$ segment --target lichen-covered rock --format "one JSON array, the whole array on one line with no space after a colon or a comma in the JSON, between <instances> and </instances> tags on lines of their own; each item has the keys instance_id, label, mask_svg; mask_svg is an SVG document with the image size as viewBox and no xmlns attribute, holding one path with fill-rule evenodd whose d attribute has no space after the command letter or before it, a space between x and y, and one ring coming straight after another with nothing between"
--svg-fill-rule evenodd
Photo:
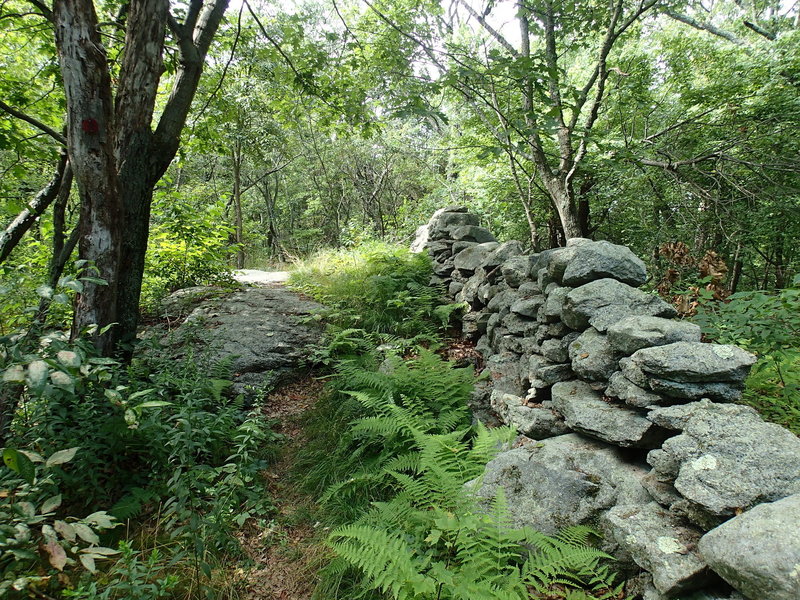
<instances>
[{"instance_id":1,"label":"lichen-covered rock","mask_svg":"<svg viewBox=\"0 0 800 600\"><path fill-rule=\"evenodd\" d=\"M613 347L622 354L630 355L639 350L645 348L664 345L682 341L691 342L700 342L701 336L700 327L695 324L684 321L673 320L656 317L639 315L624 318L608 328L607 334Z\"/></svg>"},{"instance_id":2,"label":"lichen-covered rock","mask_svg":"<svg viewBox=\"0 0 800 600\"><path fill-rule=\"evenodd\" d=\"M467 241L481 243L493 242L497 241L495 237L488 229L473 225L464 225L453 229L451 233L451 239L459 241Z\"/></svg>"},{"instance_id":3,"label":"lichen-covered rock","mask_svg":"<svg viewBox=\"0 0 800 600\"><path fill-rule=\"evenodd\" d=\"M709 580L708 567L697 554L695 548L701 535L700 531L687 525L654 502L641 505L619 505L610 509L602 519L604 528L639 566L651 573L654 586L660 593L670 596L702 587Z\"/></svg>"},{"instance_id":4,"label":"lichen-covered rock","mask_svg":"<svg viewBox=\"0 0 800 600\"><path fill-rule=\"evenodd\" d=\"M569 286L579 286L598 279L611 278L636 287L642 285L646 279L646 271L644 263L629 248L604 241L599 241L579 244L575 246L572 256L563 272L562 283Z\"/></svg>"},{"instance_id":5,"label":"lichen-covered rock","mask_svg":"<svg viewBox=\"0 0 800 600\"><path fill-rule=\"evenodd\" d=\"M613 279L606 278L590 282L574 289L567 294L562 311L562 318L565 324L574 330L583 330L591 325L601 332L605 332L610 326L626 317L637 315L668 317L673 317L677 314L674 308L656 296L649 294Z\"/></svg>"},{"instance_id":6,"label":"lichen-covered rock","mask_svg":"<svg viewBox=\"0 0 800 600\"><path fill-rule=\"evenodd\" d=\"M494 385L495 389L501 391L519 396L523 396L528 389L521 384L522 376L520 368L518 355L507 352L503 353L494 354L487 359L486 366Z\"/></svg>"},{"instance_id":7,"label":"lichen-covered rock","mask_svg":"<svg viewBox=\"0 0 800 600\"><path fill-rule=\"evenodd\" d=\"M674 486L686 501L684 510L691 519L701 524L713 524L762 502L773 501L800 491L800 439L787 430L777 425L764 422L755 411L747 407L706 402L686 407L686 418L676 423L678 409L668 412L674 424L682 427L682 433L667 440L661 448L650 452L647 460L659 474L674 479ZM650 417L666 424L665 418L656 418ZM659 409L663 417L667 411Z\"/></svg>"},{"instance_id":8,"label":"lichen-covered rock","mask_svg":"<svg viewBox=\"0 0 800 600\"><path fill-rule=\"evenodd\" d=\"M699 551L706 562L724 579L747 597L756 600L797 600L800 596L800 493L771 503L761 504L708 532L699 542Z\"/></svg>"},{"instance_id":9,"label":"lichen-covered rock","mask_svg":"<svg viewBox=\"0 0 800 600\"><path fill-rule=\"evenodd\" d=\"M561 417L543 403L542 407L532 407L521 404L516 404L509 406L507 417L507 424L514 427L522 434L537 440L549 438L567 433L569 430Z\"/></svg>"},{"instance_id":10,"label":"lichen-covered rock","mask_svg":"<svg viewBox=\"0 0 800 600\"><path fill-rule=\"evenodd\" d=\"M454 256L453 261L454 267L462 271L473 272L480 267L491 253L500 244L490 241L466 248Z\"/></svg>"},{"instance_id":11,"label":"lichen-covered rock","mask_svg":"<svg viewBox=\"0 0 800 600\"><path fill-rule=\"evenodd\" d=\"M640 408L644 408L652 406L661 406L664 402L664 398L657 394L648 391L638 386L626 378L621 371L617 371L610 376L608 386L605 392L607 396L620 399L626 402L628 405Z\"/></svg>"},{"instance_id":12,"label":"lichen-covered rock","mask_svg":"<svg viewBox=\"0 0 800 600\"><path fill-rule=\"evenodd\" d=\"M607 337L591 327L585 331L569 345L568 351L572 369L579 378L591 381L607 381L612 374L618 371L620 356L611 346Z\"/></svg>"},{"instance_id":13,"label":"lichen-covered rock","mask_svg":"<svg viewBox=\"0 0 800 600\"><path fill-rule=\"evenodd\" d=\"M754 355L736 346L730 345L709 344L698 342L676 342L670 344L642 349L632 354L631 359L646 375L656 378L678 382L704 383L711 382L743 382L756 360Z\"/></svg>"},{"instance_id":14,"label":"lichen-covered rock","mask_svg":"<svg viewBox=\"0 0 800 600\"><path fill-rule=\"evenodd\" d=\"M536 380L541 384L535 387L548 387L558 382L567 381L575 377L569 364L552 363L543 357L535 355L530 357L528 374L530 382Z\"/></svg>"},{"instance_id":15,"label":"lichen-covered rock","mask_svg":"<svg viewBox=\"0 0 800 600\"><path fill-rule=\"evenodd\" d=\"M501 486L504 490L511 518L515 526L528 526L548 534L553 534L565 527L580 524L595 524L601 513L616 504L637 504L647 502L650 498L639 482L644 473L641 468L628 463L617 448L574 434L566 434L500 453L487 466L483 476L470 484L479 498L492 499Z\"/></svg>"},{"instance_id":16,"label":"lichen-covered rock","mask_svg":"<svg viewBox=\"0 0 800 600\"><path fill-rule=\"evenodd\" d=\"M568 427L573 430L618 446L627 447L655 448L662 442L665 436L663 431L636 411L603 401L602 396L591 388L589 384L581 381L555 383L551 390L553 405L564 417Z\"/></svg>"}]
</instances>

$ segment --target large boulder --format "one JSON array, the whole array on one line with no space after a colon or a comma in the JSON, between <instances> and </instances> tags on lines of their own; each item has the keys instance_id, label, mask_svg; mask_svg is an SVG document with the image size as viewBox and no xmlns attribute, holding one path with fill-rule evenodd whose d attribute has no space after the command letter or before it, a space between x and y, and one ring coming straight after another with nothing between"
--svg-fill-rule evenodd
<instances>
[{"instance_id":1,"label":"large boulder","mask_svg":"<svg viewBox=\"0 0 800 600\"><path fill-rule=\"evenodd\" d=\"M604 401L599 393L593 390L587 383L581 381L557 382L551 389L553 405L563 416L568 427L573 430L618 446L627 447L655 448L664 440L665 432L651 421L634 410Z\"/></svg>"},{"instance_id":2,"label":"large boulder","mask_svg":"<svg viewBox=\"0 0 800 600\"><path fill-rule=\"evenodd\" d=\"M517 288L528 280L530 276L531 260L531 256L518 256L507 259L500 267L502 275L506 282L510 287Z\"/></svg>"},{"instance_id":3,"label":"large boulder","mask_svg":"<svg viewBox=\"0 0 800 600\"><path fill-rule=\"evenodd\" d=\"M650 451L647 460L659 475L674 480L674 486L685 500L673 507L684 512L698 524L710 527L729 517L760 503L772 501L800 492L800 439L787 430L775 424L765 423L753 409L738 405L716 404L707 401L680 407L674 407L668 411L661 409L651 419L664 424L682 428L682 433L665 441L661 449ZM679 414L684 408L684 418Z\"/></svg>"},{"instance_id":4,"label":"large boulder","mask_svg":"<svg viewBox=\"0 0 800 600\"><path fill-rule=\"evenodd\" d=\"M709 579L708 567L697 554L696 545L701 535L700 531L684 523L654 501L643 505L619 505L609 510L603 517L604 528L637 565L651 573L654 586L659 593L672 597L679 593L702 587Z\"/></svg>"},{"instance_id":5,"label":"large boulder","mask_svg":"<svg viewBox=\"0 0 800 600\"><path fill-rule=\"evenodd\" d=\"M609 327L626 317L636 315L667 317L673 317L677 314L674 308L656 296L641 291L617 280L607 278L590 282L574 289L567 294L562 311L562 318L566 325L575 330L583 330L591 325L601 332L605 332Z\"/></svg>"},{"instance_id":6,"label":"large boulder","mask_svg":"<svg viewBox=\"0 0 800 600\"><path fill-rule=\"evenodd\" d=\"M515 526L528 526L548 534L554 534L565 527L581 524L597 525L599 517L604 511L617 504L636 504L648 502L650 497L639 482L645 470L627 462L617 448L573 434L566 434L500 453L487 466L483 476L468 485L474 489L477 496L489 500L496 496L498 488L504 488L511 518Z\"/></svg>"},{"instance_id":7,"label":"large boulder","mask_svg":"<svg viewBox=\"0 0 800 600\"><path fill-rule=\"evenodd\" d=\"M699 542L699 550L704 560L732 586L753 600L797 600L800 596L800 493L774 502L762 504L730 520L706 534Z\"/></svg>"},{"instance_id":8,"label":"large boulder","mask_svg":"<svg viewBox=\"0 0 800 600\"><path fill-rule=\"evenodd\" d=\"M639 315L624 318L609 327L607 332L611 345L622 354L630 355L639 350L644 348L664 345L682 341L689 342L700 342L701 336L700 326L689 322Z\"/></svg>"},{"instance_id":9,"label":"large boulder","mask_svg":"<svg viewBox=\"0 0 800 600\"><path fill-rule=\"evenodd\" d=\"M572 257L563 273L562 284L569 286L579 286L603 278L611 278L636 287L642 285L646 279L646 271L644 263L627 247L613 244L606 241L599 241L579 244L575 246Z\"/></svg>"}]
</instances>

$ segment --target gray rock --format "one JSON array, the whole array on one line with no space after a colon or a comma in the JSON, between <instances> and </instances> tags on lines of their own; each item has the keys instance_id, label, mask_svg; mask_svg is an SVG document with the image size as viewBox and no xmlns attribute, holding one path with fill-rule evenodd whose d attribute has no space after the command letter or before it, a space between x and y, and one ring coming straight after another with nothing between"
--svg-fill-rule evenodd
<instances>
[{"instance_id":1,"label":"gray rock","mask_svg":"<svg viewBox=\"0 0 800 600\"><path fill-rule=\"evenodd\" d=\"M639 482L644 473L642 469L625 461L619 450L601 442L591 440L575 434L566 434L501 453L487 465L484 475L470 484L477 496L488 500L494 497L501 486L504 490L511 518L515 526L528 526L548 534L553 534L565 527L580 524L595 525L601 513L616 504L635 504L648 502L649 496Z\"/></svg>"},{"instance_id":2,"label":"gray rock","mask_svg":"<svg viewBox=\"0 0 800 600\"><path fill-rule=\"evenodd\" d=\"M655 448L664 440L664 432L650 421L634 410L604 402L600 394L592 389L587 383L580 381L555 383L551 391L554 407L563 415L568 426L572 429L598 439L623 447Z\"/></svg>"},{"instance_id":3,"label":"gray rock","mask_svg":"<svg viewBox=\"0 0 800 600\"><path fill-rule=\"evenodd\" d=\"M685 429L692 418L700 413L711 411L727 417L736 416L748 417L754 413L752 408L740 405L717 405L705 399L700 401L679 405L655 408L648 413L648 418L660 426L668 429L681 431Z\"/></svg>"},{"instance_id":4,"label":"gray rock","mask_svg":"<svg viewBox=\"0 0 800 600\"><path fill-rule=\"evenodd\" d=\"M665 507L669 507L682 499L672 484L672 480L666 479L657 472L653 470L642 479L642 484L656 502Z\"/></svg>"},{"instance_id":5,"label":"gray rock","mask_svg":"<svg viewBox=\"0 0 800 600\"><path fill-rule=\"evenodd\" d=\"M700 327L692 323L649 316L633 316L622 319L608 328L607 334L612 345L616 350L626 355L630 355L643 348L665 345L680 341L691 342L700 342L701 336Z\"/></svg>"},{"instance_id":6,"label":"gray rock","mask_svg":"<svg viewBox=\"0 0 800 600\"><path fill-rule=\"evenodd\" d=\"M501 290L491 299L487 305L488 309L494 312L498 312L503 308L509 309L518 298L517 290L509 289Z\"/></svg>"},{"instance_id":7,"label":"gray rock","mask_svg":"<svg viewBox=\"0 0 800 600\"><path fill-rule=\"evenodd\" d=\"M611 375L619 369L619 361L621 357L611 346L607 337L591 326L569 345L568 351L572 369L579 378L591 381L607 381Z\"/></svg>"},{"instance_id":8,"label":"gray rock","mask_svg":"<svg viewBox=\"0 0 800 600\"><path fill-rule=\"evenodd\" d=\"M644 263L627 247L613 244L606 241L582 243L574 247L572 256L563 272L562 282L566 285L577 286L605 278L611 278L636 287L642 285L646 279L646 271Z\"/></svg>"},{"instance_id":9,"label":"gray rock","mask_svg":"<svg viewBox=\"0 0 800 600\"><path fill-rule=\"evenodd\" d=\"M650 386L648 377L642 372L636 364L632 362L630 358L624 358L619 361L621 371L625 378L641 388L648 390Z\"/></svg>"},{"instance_id":10,"label":"gray rock","mask_svg":"<svg viewBox=\"0 0 800 600\"><path fill-rule=\"evenodd\" d=\"M577 332L573 332L562 338L545 339L541 344L541 354L548 360L554 363L569 363L570 361L568 349L570 344L578 338L580 334Z\"/></svg>"},{"instance_id":11,"label":"gray rock","mask_svg":"<svg viewBox=\"0 0 800 600\"><path fill-rule=\"evenodd\" d=\"M470 248L475 246L479 244L476 242L460 240L452 244L451 253L453 255L457 254L463 250L469 248Z\"/></svg>"},{"instance_id":12,"label":"gray rock","mask_svg":"<svg viewBox=\"0 0 800 600\"><path fill-rule=\"evenodd\" d=\"M477 215L461 211L457 212L445 211L440 212L436 211L429 222L430 231L434 234L444 233L449 234L452 229L462 226L476 226L480 223Z\"/></svg>"},{"instance_id":13,"label":"gray rock","mask_svg":"<svg viewBox=\"0 0 800 600\"><path fill-rule=\"evenodd\" d=\"M620 399L626 402L628 405L640 408L644 408L652 406L661 406L664 402L663 397L648 391L638 386L626 378L621 371L617 371L610 376L609 380L609 384L605 392L607 396ZM655 422L660 425L656 420Z\"/></svg>"},{"instance_id":14,"label":"gray rock","mask_svg":"<svg viewBox=\"0 0 800 600\"><path fill-rule=\"evenodd\" d=\"M455 255L453 260L455 268L461 271L473 272L480 267L490 254L498 246L498 242L491 242L482 243L465 249Z\"/></svg>"},{"instance_id":15,"label":"gray rock","mask_svg":"<svg viewBox=\"0 0 800 600\"><path fill-rule=\"evenodd\" d=\"M521 384L522 377L519 364L519 357L515 354L507 352L491 355L486 362L486 367L489 371L491 378L494 383L495 389L501 391L519 396L523 396L527 390Z\"/></svg>"},{"instance_id":16,"label":"gray rock","mask_svg":"<svg viewBox=\"0 0 800 600\"><path fill-rule=\"evenodd\" d=\"M522 298L514 302L510 307L511 312L530 318L535 318L539 309L544 302L544 298L540 296L529 298Z\"/></svg>"},{"instance_id":17,"label":"gray rock","mask_svg":"<svg viewBox=\"0 0 800 600\"><path fill-rule=\"evenodd\" d=\"M529 256L517 256L506 260L500 267L502 275L509 286L516 288L529 279L530 275L530 266L531 260Z\"/></svg>"},{"instance_id":18,"label":"gray rock","mask_svg":"<svg viewBox=\"0 0 800 600\"><path fill-rule=\"evenodd\" d=\"M546 322L555 322L561 320L562 309L566 296L571 290L571 288L565 287L558 287L550 291L544 304L542 314Z\"/></svg>"},{"instance_id":19,"label":"gray rock","mask_svg":"<svg viewBox=\"0 0 800 600\"><path fill-rule=\"evenodd\" d=\"M515 407L521 406L524 402L523 398L517 395L501 391L497 389L492 389L490 396L490 405L492 409L500 418L502 422L509 424L509 419L510 411Z\"/></svg>"},{"instance_id":20,"label":"gray rock","mask_svg":"<svg viewBox=\"0 0 800 600\"><path fill-rule=\"evenodd\" d=\"M451 297L455 297L457 293L461 291L465 284L461 282L451 281L448 288L448 295Z\"/></svg>"},{"instance_id":21,"label":"gray rock","mask_svg":"<svg viewBox=\"0 0 800 600\"><path fill-rule=\"evenodd\" d=\"M176 348L188 342L209 353L209 358L215 362L232 357L231 370L235 373L234 390L242 392L245 386L272 383L296 370L309 355L312 349L321 339L322 329L307 317L323 309L318 303L300 298L297 294L279 286L246 288L226 296L204 300L173 333L171 342Z\"/></svg>"},{"instance_id":22,"label":"gray rock","mask_svg":"<svg viewBox=\"0 0 800 600\"><path fill-rule=\"evenodd\" d=\"M674 478L674 486L686 501L683 509L694 521L703 524L715 523L762 502L774 501L800 491L800 439L780 426L764 422L755 411L747 407L706 402L686 407L686 418L679 422L684 432L665 441L661 449L650 451L647 461L662 475ZM678 419L675 412L671 410L670 419ZM666 423L666 417L659 420Z\"/></svg>"},{"instance_id":23,"label":"gray rock","mask_svg":"<svg viewBox=\"0 0 800 600\"><path fill-rule=\"evenodd\" d=\"M548 387L558 382L565 381L575 378L569 364L560 364L552 363L544 358L535 355L530 357L528 375L530 382L537 378L541 383L540 387Z\"/></svg>"},{"instance_id":24,"label":"gray rock","mask_svg":"<svg viewBox=\"0 0 800 600\"><path fill-rule=\"evenodd\" d=\"M551 281L561 284L566 269L574 257L577 249L577 246L552 249L546 260L547 275Z\"/></svg>"},{"instance_id":25,"label":"gray rock","mask_svg":"<svg viewBox=\"0 0 800 600\"><path fill-rule=\"evenodd\" d=\"M504 317L501 324L512 334L517 335L523 335L533 325L535 328L535 323L528 319L521 317L518 314L510 313Z\"/></svg>"},{"instance_id":26,"label":"gray rock","mask_svg":"<svg viewBox=\"0 0 800 600\"><path fill-rule=\"evenodd\" d=\"M569 430L561 417L548 408L542 407L532 407L519 404L511 406L508 412L508 424L514 427L522 434L537 440L549 438L567 433Z\"/></svg>"},{"instance_id":27,"label":"gray rock","mask_svg":"<svg viewBox=\"0 0 800 600\"><path fill-rule=\"evenodd\" d=\"M528 281L523 283L519 286L518 290L520 297L527 298L538 296L542 295L542 290L536 282L532 281Z\"/></svg>"},{"instance_id":28,"label":"gray rock","mask_svg":"<svg viewBox=\"0 0 800 600\"><path fill-rule=\"evenodd\" d=\"M495 237L488 229L473 225L466 225L454 228L451 232L451 239L459 241L467 241L480 243L493 242L497 241Z\"/></svg>"},{"instance_id":29,"label":"gray rock","mask_svg":"<svg viewBox=\"0 0 800 600\"><path fill-rule=\"evenodd\" d=\"M700 553L710 566L730 584L749 598L761 600L797 600L800 596L800 517L800 493L778 501L760 505L730 520L703 536L699 544Z\"/></svg>"},{"instance_id":30,"label":"gray rock","mask_svg":"<svg viewBox=\"0 0 800 600\"><path fill-rule=\"evenodd\" d=\"M743 382L756 360L755 356L736 346L729 345L707 344L699 342L676 342L670 344L638 350L631 356L631 360L647 375L655 378L678 382L702 383L713 382Z\"/></svg>"},{"instance_id":31,"label":"gray rock","mask_svg":"<svg viewBox=\"0 0 800 600\"><path fill-rule=\"evenodd\" d=\"M636 315L673 317L677 314L674 308L656 296L644 292L616 280L607 278L591 282L576 288L567 294L562 312L562 318L565 324L576 331L585 329L590 325L603 333L613 324L626 317Z\"/></svg>"},{"instance_id":32,"label":"gray rock","mask_svg":"<svg viewBox=\"0 0 800 600\"><path fill-rule=\"evenodd\" d=\"M649 387L656 392L672 398L674 402L686 401L707 398L723 402L735 402L742 398L743 383L724 382L690 383L678 382L650 377L648 381Z\"/></svg>"},{"instance_id":33,"label":"gray rock","mask_svg":"<svg viewBox=\"0 0 800 600\"><path fill-rule=\"evenodd\" d=\"M659 593L670 596L702 587L709 579L708 568L694 550L701 535L700 531L686 525L655 502L641 505L619 505L610 509L603 517L604 527L639 566L651 573L654 586Z\"/></svg>"},{"instance_id":34,"label":"gray rock","mask_svg":"<svg viewBox=\"0 0 800 600\"><path fill-rule=\"evenodd\" d=\"M465 302L475 307L478 303L478 299L477 297L479 288L482 283L481 279L477 277L470 277L464 284L461 290L456 294L455 299L458 302Z\"/></svg>"},{"instance_id":35,"label":"gray rock","mask_svg":"<svg viewBox=\"0 0 800 600\"><path fill-rule=\"evenodd\" d=\"M524 250L520 241L512 240L500 244L490 256L488 257L484 266L489 267L497 267L510 258L524 254Z\"/></svg>"}]
</instances>

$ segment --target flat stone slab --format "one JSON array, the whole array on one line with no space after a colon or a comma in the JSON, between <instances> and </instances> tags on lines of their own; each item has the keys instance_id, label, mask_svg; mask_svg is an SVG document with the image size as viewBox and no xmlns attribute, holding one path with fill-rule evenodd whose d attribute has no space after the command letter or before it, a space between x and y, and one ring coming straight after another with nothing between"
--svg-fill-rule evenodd
<instances>
[{"instance_id":1,"label":"flat stone slab","mask_svg":"<svg viewBox=\"0 0 800 600\"><path fill-rule=\"evenodd\" d=\"M571 429L592 437L623 447L632 447L655 448L662 442L665 436L664 431L637 411L603 401L601 395L584 382L579 381L555 383L551 391L554 407L564 416L567 426Z\"/></svg>"},{"instance_id":2,"label":"flat stone slab","mask_svg":"<svg viewBox=\"0 0 800 600\"><path fill-rule=\"evenodd\" d=\"M693 342L701 342L701 330L698 325L685 321L649 316L638 315L624 318L611 326L607 332L611 345L619 352L626 355L630 355L639 350L644 348L669 344L680 341Z\"/></svg>"},{"instance_id":3,"label":"flat stone slab","mask_svg":"<svg viewBox=\"0 0 800 600\"><path fill-rule=\"evenodd\" d=\"M731 585L749 598L761 600L797 600L800 596L800 493L774 502L761 504L708 532L699 542L699 553L717 573Z\"/></svg>"},{"instance_id":4,"label":"flat stone slab","mask_svg":"<svg viewBox=\"0 0 800 600\"><path fill-rule=\"evenodd\" d=\"M683 341L639 350L631 356L632 362L638 366L646 375L675 382L694 383L729 382L743 383L756 359L754 355L736 346Z\"/></svg>"}]
</instances>

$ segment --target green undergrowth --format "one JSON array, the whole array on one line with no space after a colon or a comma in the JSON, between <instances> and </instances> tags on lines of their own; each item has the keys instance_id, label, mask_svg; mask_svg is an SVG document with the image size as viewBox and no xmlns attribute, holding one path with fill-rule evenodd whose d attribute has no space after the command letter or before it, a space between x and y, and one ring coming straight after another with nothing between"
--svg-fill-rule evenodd
<instances>
[{"instance_id":1,"label":"green undergrowth","mask_svg":"<svg viewBox=\"0 0 800 600\"><path fill-rule=\"evenodd\" d=\"M326 542L335 556L322 570L315 596L318 600L383 599L433 599L620 598L621 591L608 567L610 558L591 545L592 531L575 527L555 537L513 527L503 496L479 501L470 490L490 459L515 436L508 427L490 430L473 422L466 406L476 377L471 367L457 368L435 351L442 344L441 331L454 309L428 287L430 260L395 249L372 246L363 251L327 255L300 269L294 284L330 306L328 345L321 352L331 369L331 381L323 398L305 420L307 442L297 458L295 478L306 491L318 499L322 520L334 529Z\"/></svg>"},{"instance_id":2,"label":"green undergrowth","mask_svg":"<svg viewBox=\"0 0 800 600\"><path fill-rule=\"evenodd\" d=\"M757 409L764 418L784 426L800 436L800 277L792 287L772 293L752 291L734 294L724 303L705 303L695 319L707 337L720 343L736 344L756 354L759 358L747 380L743 401Z\"/></svg>"},{"instance_id":3,"label":"green undergrowth","mask_svg":"<svg viewBox=\"0 0 800 600\"><path fill-rule=\"evenodd\" d=\"M97 357L89 344L68 342L61 335L49 335L35 341L22 338L4 338L0 365L7 400L12 392L18 404L4 444L3 457L6 466L0 472L0 597L63 597L87 599L172 598L234 598L230 577L225 570L229 557L242 556L233 534L248 518L268 514L274 509L259 476L280 441L257 406L245 406L242 397L231 394L230 366L196 355L177 360L154 342L126 367L112 359Z\"/></svg>"}]
</instances>

